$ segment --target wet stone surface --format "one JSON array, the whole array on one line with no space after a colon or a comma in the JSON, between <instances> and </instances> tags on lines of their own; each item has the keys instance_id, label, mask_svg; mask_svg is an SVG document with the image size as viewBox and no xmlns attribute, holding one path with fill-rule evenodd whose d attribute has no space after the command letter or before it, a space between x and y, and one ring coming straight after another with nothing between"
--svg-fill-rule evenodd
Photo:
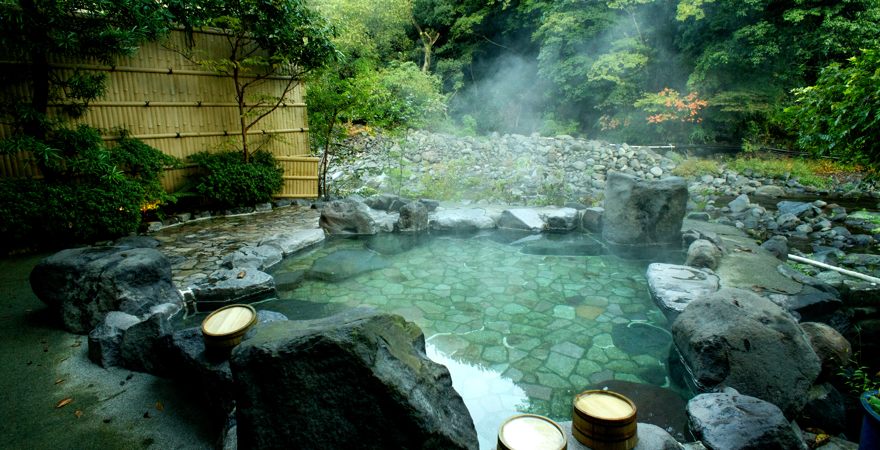
<instances>
[{"instance_id":1,"label":"wet stone surface","mask_svg":"<svg viewBox=\"0 0 880 450\"><path fill-rule=\"evenodd\" d=\"M482 448L493 448L498 425L507 417L520 412L543 414L557 420L570 420L572 398L592 384L611 379L658 385L669 385L665 363L670 339L665 318L651 300L644 274L647 262L623 260L610 256L569 256L525 254L521 246L505 244L485 235L468 238L442 236L422 242L405 251L394 245L382 256L388 266L332 283L306 278L279 291L279 299L266 302L263 307L278 311L295 320L339 308L369 306L400 315L417 324L425 334L430 358L449 366L456 389L462 394L480 435ZM323 246L285 260L273 272L276 277L310 270L315 262L335 252L382 248L365 239L334 239Z\"/></svg>"},{"instance_id":2,"label":"wet stone surface","mask_svg":"<svg viewBox=\"0 0 880 450\"><path fill-rule=\"evenodd\" d=\"M158 249L172 262L173 280L177 288L184 289L207 277L211 273L220 267L224 257L246 246L256 246L268 236L281 233L290 233L300 230L314 229L318 227L319 211L304 207L290 206L266 212L235 216L218 217L192 221L165 228L150 235L162 243Z\"/></svg>"}]
</instances>

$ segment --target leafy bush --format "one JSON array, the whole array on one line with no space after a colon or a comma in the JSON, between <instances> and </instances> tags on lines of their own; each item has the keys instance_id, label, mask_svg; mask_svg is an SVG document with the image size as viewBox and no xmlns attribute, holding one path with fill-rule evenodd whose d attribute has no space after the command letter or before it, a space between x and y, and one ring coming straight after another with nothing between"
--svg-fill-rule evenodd
<instances>
[{"instance_id":1,"label":"leafy bush","mask_svg":"<svg viewBox=\"0 0 880 450\"><path fill-rule=\"evenodd\" d=\"M23 135L17 135L0 142L2 153L30 152L44 176L44 180L3 178L0 182L0 214L4 219L0 225L0 232L7 236L4 247L43 245L64 245L76 242L87 242L116 237L136 231L141 222L142 206L174 199L162 190L159 180L163 167L167 164L173 164L176 160L139 141L125 136L112 149L107 147L96 129L84 126L74 129L59 128L54 130L43 140Z\"/></svg>"},{"instance_id":2,"label":"leafy bush","mask_svg":"<svg viewBox=\"0 0 880 450\"><path fill-rule=\"evenodd\" d=\"M221 207L231 207L249 205L270 201L274 193L280 190L283 184L282 169L278 167L272 154L264 151L258 151L251 154L249 162L245 162L241 151L228 151L215 153L201 152L190 156L190 160L199 165L201 169L194 179L194 190Z\"/></svg>"},{"instance_id":3,"label":"leafy bush","mask_svg":"<svg viewBox=\"0 0 880 450\"><path fill-rule=\"evenodd\" d=\"M787 109L793 119L793 127L798 135L798 146L816 155L833 156L860 163L880 162L880 50L862 50L861 55L850 58L848 64L843 65L834 63L823 69L815 85L794 90L796 104Z\"/></svg>"}]
</instances>

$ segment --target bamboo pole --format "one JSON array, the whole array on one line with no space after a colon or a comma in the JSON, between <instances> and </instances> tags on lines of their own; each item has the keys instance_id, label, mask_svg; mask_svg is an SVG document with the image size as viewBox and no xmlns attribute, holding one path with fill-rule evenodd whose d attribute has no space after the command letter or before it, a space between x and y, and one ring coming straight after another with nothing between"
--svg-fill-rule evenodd
<instances>
[{"instance_id":1,"label":"bamboo pole","mask_svg":"<svg viewBox=\"0 0 880 450\"><path fill-rule=\"evenodd\" d=\"M795 261L812 265L822 268L831 270L869 282L873 284L880 284L880 278L878 278L863 274L824 263L806 258L795 255L789 254L788 258Z\"/></svg>"},{"instance_id":2,"label":"bamboo pole","mask_svg":"<svg viewBox=\"0 0 880 450\"><path fill-rule=\"evenodd\" d=\"M237 136L238 132L237 130L230 131L202 132L180 132L145 135L129 135L129 137L142 140L157 139L179 138L198 137ZM248 130L247 135L267 135L293 133L305 133L309 131L308 128L298 128L294 129L262 130ZM102 139L108 141L119 140L120 136L103 136Z\"/></svg>"},{"instance_id":3,"label":"bamboo pole","mask_svg":"<svg viewBox=\"0 0 880 450\"><path fill-rule=\"evenodd\" d=\"M237 107L238 103L224 102L212 102L196 101L180 102L158 101L148 101L102 101L90 102L88 107L184 107ZM299 103L295 102L289 103L286 102L281 104L280 108L293 107L306 107L306 103ZM50 103L48 107L63 107L69 105L64 103ZM248 103L244 105L250 107L261 105Z\"/></svg>"}]
</instances>

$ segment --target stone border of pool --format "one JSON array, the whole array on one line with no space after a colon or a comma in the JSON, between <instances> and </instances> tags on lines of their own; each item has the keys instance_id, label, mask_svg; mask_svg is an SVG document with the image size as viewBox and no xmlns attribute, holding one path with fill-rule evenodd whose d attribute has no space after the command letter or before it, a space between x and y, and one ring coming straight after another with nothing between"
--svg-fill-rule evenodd
<instances>
[{"instance_id":1,"label":"stone border of pool","mask_svg":"<svg viewBox=\"0 0 880 450\"><path fill-rule=\"evenodd\" d=\"M687 270L688 278L717 279L717 288L742 288L765 293L767 298L752 301L756 309L776 308L784 315L796 315L821 319L842 306L834 294L781 269L781 262L737 229L707 222L685 221L686 242L707 242L720 252L708 261L716 270L683 266L650 268L648 274L652 297L671 320L687 312L686 302L699 302L692 289L683 285L680 274ZM334 220L320 219L325 228L334 227L335 234L365 234L394 231L401 228L413 230L468 231L495 228L517 229L526 232L587 230L595 233L602 222L602 209L473 207L441 208L428 214L427 209L435 204L429 201L419 202L408 214L362 206L372 202L392 200L389 195L361 202L350 199ZM180 308L158 305L141 317L126 313L110 314L90 335L90 355L93 344L104 356L113 354L113 343L128 368L167 375L171 363L156 364L151 353L163 339L171 339L179 352L174 363L208 386L228 387L232 377L227 363L208 360L199 351L200 337L190 330L172 333L162 324ZM224 256L220 268L207 278L214 283L189 288L193 298L213 299L252 300L274 290L274 279L264 272L283 257L320 243L325 239L324 231L317 228L273 235ZM720 431L711 428L712 424L731 419L714 416L729 402L761 402L763 415L731 418L742 425L733 435L749 437L754 442L795 442L799 448L803 442L799 436L791 437L787 427L776 425L789 423L806 405L801 403L769 402L745 395L754 393L755 385L736 378L702 377L699 384L704 389L735 387L742 393L726 391L707 394L710 398L700 396L702 402L713 406L688 407L688 413L704 427L694 431L705 441L733 443L733 436L715 436ZM826 388L830 385L814 367L840 357L827 351L818 362L807 361L806 382L787 383L795 389L792 396L810 400L805 390L813 387L817 376ZM819 327L822 334L793 331L798 339L809 337L807 353L819 353L818 347L836 339L834 330ZM710 365L713 357L692 348L680 356L689 367ZM231 288L241 281L261 280L270 283L271 289L257 282L249 292ZM688 330L680 331L674 326L677 347L686 347ZM261 325L287 318L265 312L260 318ZM751 344L726 350L749 354ZM770 429L752 426L748 423L775 423ZM734 293L732 303L736 305L747 295ZM229 405L221 399L217 405L224 411ZM417 218L421 208L425 209L424 222ZM114 364L99 355L99 364ZM714 283L705 293L716 291ZM406 218L405 226L401 226L402 215ZM706 380L717 382L713 387Z\"/></svg>"}]
</instances>

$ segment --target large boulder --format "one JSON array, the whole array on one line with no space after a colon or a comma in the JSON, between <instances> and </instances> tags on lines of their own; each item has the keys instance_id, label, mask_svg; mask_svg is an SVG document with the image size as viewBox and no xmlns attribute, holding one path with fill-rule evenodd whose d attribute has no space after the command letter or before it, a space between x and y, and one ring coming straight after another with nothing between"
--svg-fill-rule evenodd
<instances>
[{"instance_id":1,"label":"large boulder","mask_svg":"<svg viewBox=\"0 0 880 450\"><path fill-rule=\"evenodd\" d=\"M318 228L317 229L303 230L298 231L287 234L280 234L274 235L265 239L260 242L259 246L273 246L279 249L285 257L304 249L320 243L325 240L325 234L322 229Z\"/></svg>"},{"instance_id":2,"label":"large boulder","mask_svg":"<svg viewBox=\"0 0 880 450\"><path fill-rule=\"evenodd\" d=\"M261 245L257 246L246 246L222 258L221 267L228 269L239 268L250 268L260 270L267 270L281 261L283 256L283 252L278 246L270 245Z\"/></svg>"},{"instance_id":3,"label":"large boulder","mask_svg":"<svg viewBox=\"0 0 880 450\"><path fill-rule=\"evenodd\" d=\"M835 329L824 323L812 322L804 322L799 325L804 331L814 351L821 361L822 373L821 371L822 378L830 380L841 368L847 364L852 356L852 347L849 341Z\"/></svg>"},{"instance_id":4,"label":"large boulder","mask_svg":"<svg viewBox=\"0 0 880 450\"><path fill-rule=\"evenodd\" d=\"M351 199L337 200L324 204L319 221L319 226L331 235L346 235L375 234L379 231L379 226L372 215L370 207L357 199L349 198Z\"/></svg>"},{"instance_id":5,"label":"large boulder","mask_svg":"<svg viewBox=\"0 0 880 450\"><path fill-rule=\"evenodd\" d=\"M719 290L719 277L710 272L692 267L662 263L653 263L648 266L646 274L650 293L653 300L670 322L674 321L683 310L693 301L702 296L714 293Z\"/></svg>"},{"instance_id":6,"label":"large boulder","mask_svg":"<svg viewBox=\"0 0 880 450\"><path fill-rule=\"evenodd\" d=\"M431 229L442 231L469 231L495 228L495 222L486 210L477 208L463 208L457 209L438 210L429 217L429 222Z\"/></svg>"},{"instance_id":7,"label":"large boulder","mask_svg":"<svg viewBox=\"0 0 880 450\"><path fill-rule=\"evenodd\" d=\"M399 208L399 217L396 228L402 232L422 232L428 230L428 209L422 202L414 201L404 205Z\"/></svg>"},{"instance_id":8,"label":"large boulder","mask_svg":"<svg viewBox=\"0 0 880 450\"><path fill-rule=\"evenodd\" d=\"M672 325L674 342L697 386L707 390L721 386L731 387L741 392L773 403L790 417L796 415L804 405L807 392L821 371L820 362L804 333L789 313L769 300L745 290L726 288L715 293L695 300L681 313Z\"/></svg>"},{"instance_id":9,"label":"large boulder","mask_svg":"<svg viewBox=\"0 0 880 450\"><path fill-rule=\"evenodd\" d=\"M233 269L219 269L213 272L207 277L191 288L194 297L200 311L205 311L218 308L233 303L249 303L265 299L276 294L275 282L272 276L264 272L250 268L235 268Z\"/></svg>"},{"instance_id":10,"label":"large boulder","mask_svg":"<svg viewBox=\"0 0 880 450\"><path fill-rule=\"evenodd\" d=\"M714 243L704 239L698 239L689 244L685 265L700 268L716 269L718 266L722 257L721 249L717 247Z\"/></svg>"},{"instance_id":11,"label":"large boulder","mask_svg":"<svg viewBox=\"0 0 880 450\"><path fill-rule=\"evenodd\" d=\"M538 232L543 231L547 226L544 220L539 213L535 209L527 208L515 208L504 210L498 220L497 227L507 229L524 230Z\"/></svg>"},{"instance_id":12,"label":"large boulder","mask_svg":"<svg viewBox=\"0 0 880 450\"><path fill-rule=\"evenodd\" d=\"M790 424L777 406L761 399L741 394L731 389L724 392L701 394L688 401L687 409L692 431L703 443L708 448L714 450L795 450L807 448L800 436L794 432Z\"/></svg>"},{"instance_id":13,"label":"large boulder","mask_svg":"<svg viewBox=\"0 0 880 450\"><path fill-rule=\"evenodd\" d=\"M173 375L189 387L197 390L200 394L208 412L220 419L226 416L234 409L233 382L228 352L212 351L206 348L204 339L200 326L173 331L169 344L169 363L174 369ZM243 340L251 338L259 328L273 322L288 320L285 315L272 311L258 310L256 324L244 335Z\"/></svg>"},{"instance_id":14,"label":"large boulder","mask_svg":"<svg viewBox=\"0 0 880 450\"><path fill-rule=\"evenodd\" d=\"M682 222L685 214L688 197L687 184L681 177L671 177L656 181L646 181L624 173L611 172L606 180L602 235L605 240L612 244L637 246L654 245L679 245Z\"/></svg>"},{"instance_id":15,"label":"large boulder","mask_svg":"<svg viewBox=\"0 0 880 450\"><path fill-rule=\"evenodd\" d=\"M141 321L138 317L119 311L112 311L105 316L104 320L89 333L88 346L88 356L91 361L106 368L117 366L122 366L121 344L123 335L127 329Z\"/></svg>"},{"instance_id":16,"label":"large boulder","mask_svg":"<svg viewBox=\"0 0 880 450\"><path fill-rule=\"evenodd\" d=\"M172 282L171 266L167 258L157 250L148 248L86 247L61 251L41 261L30 274L30 282L33 292L52 309L58 313L65 328L70 332L83 334L89 332L102 321L110 311L120 311L136 316L147 314L153 306L165 303L182 304L182 297Z\"/></svg>"},{"instance_id":17,"label":"large boulder","mask_svg":"<svg viewBox=\"0 0 880 450\"><path fill-rule=\"evenodd\" d=\"M561 208L545 208L538 211L541 217L546 223L546 228L551 231L571 231L577 228L579 224L579 214L577 209L568 207Z\"/></svg>"},{"instance_id":18,"label":"large boulder","mask_svg":"<svg viewBox=\"0 0 880 450\"><path fill-rule=\"evenodd\" d=\"M447 368L428 359L425 353L424 337L418 327L399 316L382 314L367 310L352 310L320 320L275 322L262 327L233 351L231 362L236 394L239 448L283 448L306 445L312 448L366 448L476 449L477 445L476 431L463 401L454 388Z\"/></svg>"}]
</instances>

